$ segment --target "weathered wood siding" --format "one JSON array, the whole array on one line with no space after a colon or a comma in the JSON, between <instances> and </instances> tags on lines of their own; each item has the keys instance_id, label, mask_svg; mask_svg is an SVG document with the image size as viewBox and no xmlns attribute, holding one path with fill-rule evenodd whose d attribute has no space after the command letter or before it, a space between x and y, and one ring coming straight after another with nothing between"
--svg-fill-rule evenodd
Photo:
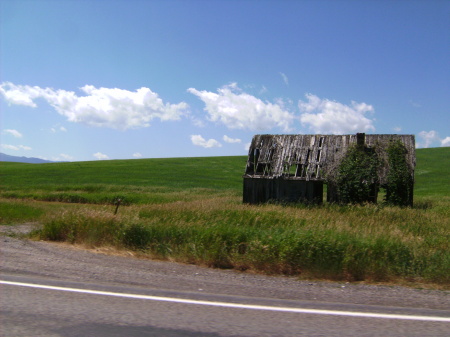
<instances>
[{"instance_id":1,"label":"weathered wood siding","mask_svg":"<svg viewBox=\"0 0 450 337\"><path fill-rule=\"evenodd\" d=\"M318 204L322 203L323 197L323 181L317 181L293 180L261 178L244 178L243 191L243 202L246 203L256 204L263 203L270 201L285 202L292 202L313 203Z\"/></svg>"}]
</instances>

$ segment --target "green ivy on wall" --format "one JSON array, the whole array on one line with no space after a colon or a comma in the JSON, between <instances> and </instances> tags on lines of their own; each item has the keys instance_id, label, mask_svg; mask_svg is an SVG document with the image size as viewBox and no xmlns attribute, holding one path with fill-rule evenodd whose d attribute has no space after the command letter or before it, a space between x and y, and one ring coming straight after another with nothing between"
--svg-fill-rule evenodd
<instances>
[{"instance_id":1,"label":"green ivy on wall","mask_svg":"<svg viewBox=\"0 0 450 337\"><path fill-rule=\"evenodd\" d=\"M412 206L413 192L413 176L406 160L407 151L403 143L397 140L398 141L391 141L386 151L388 155L388 164L387 183L383 186L386 190L385 202L390 205L405 206Z\"/></svg>"},{"instance_id":2,"label":"green ivy on wall","mask_svg":"<svg viewBox=\"0 0 450 337\"><path fill-rule=\"evenodd\" d=\"M380 165L380 161L375 149L360 147L354 145L349 148L345 156L339 166L336 179L336 184L339 202L344 203L353 203L376 202L376 198L379 186L378 170Z\"/></svg>"}]
</instances>

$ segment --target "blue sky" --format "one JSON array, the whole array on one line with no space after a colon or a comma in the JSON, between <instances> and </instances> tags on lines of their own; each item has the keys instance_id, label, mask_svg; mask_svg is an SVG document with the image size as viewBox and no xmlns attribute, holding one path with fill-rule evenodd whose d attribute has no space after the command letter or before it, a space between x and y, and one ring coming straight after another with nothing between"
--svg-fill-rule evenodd
<instances>
[{"instance_id":1,"label":"blue sky","mask_svg":"<svg viewBox=\"0 0 450 337\"><path fill-rule=\"evenodd\" d=\"M74 161L111 159L244 155L253 135L262 133L351 134L358 132L415 134L417 147L450 146L450 1L249 1L195 1L93 0L87 1L1 0L0 65L1 152L12 155Z\"/></svg>"}]
</instances>

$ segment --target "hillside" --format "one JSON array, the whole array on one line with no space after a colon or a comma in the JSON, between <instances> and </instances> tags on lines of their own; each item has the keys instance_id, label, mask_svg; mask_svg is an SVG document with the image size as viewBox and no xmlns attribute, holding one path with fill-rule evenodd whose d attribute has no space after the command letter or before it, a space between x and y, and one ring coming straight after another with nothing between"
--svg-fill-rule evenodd
<instances>
[{"instance_id":1,"label":"hillside","mask_svg":"<svg viewBox=\"0 0 450 337\"><path fill-rule=\"evenodd\" d=\"M2 153L0 153L0 162L11 162L28 163L37 164L46 163L50 163L53 161L44 160L39 158L19 156L13 156Z\"/></svg>"},{"instance_id":2,"label":"hillside","mask_svg":"<svg viewBox=\"0 0 450 337\"><path fill-rule=\"evenodd\" d=\"M416 156L415 185L414 191L416 196L429 195L450 196L450 147L441 147L439 148L416 149Z\"/></svg>"}]
</instances>

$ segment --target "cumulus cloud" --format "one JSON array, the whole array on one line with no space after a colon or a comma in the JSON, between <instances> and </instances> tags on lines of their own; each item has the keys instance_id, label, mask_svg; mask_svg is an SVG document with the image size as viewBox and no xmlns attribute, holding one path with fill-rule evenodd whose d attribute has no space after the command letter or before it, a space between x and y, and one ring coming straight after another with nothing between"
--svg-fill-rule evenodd
<instances>
[{"instance_id":1,"label":"cumulus cloud","mask_svg":"<svg viewBox=\"0 0 450 337\"><path fill-rule=\"evenodd\" d=\"M4 133L7 134L14 136L16 138L22 138L23 136L19 131L12 129L6 129L5 128Z\"/></svg>"},{"instance_id":2,"label":"cumulus cloud","mask_svg":"<svg viewBox=\"0 0 450 337\"><path fill-rule=\"evenodd\" d=\"M224 141L228 143L241 143L241 139L235 138L234 139L229 137L226 135L224 135L223 138Z\"/></svg>"},{"instance_id":3,"label":"cumulus cloud","mask_svg":"<svg viewBox=\"0 0 450 337\"><path fill-rule=\"evenodd\" d=\"M134 153L132 156L135 158L142 158L142 154L138 152Z\"/></svg>"},{"instance_id":4,"label":"cumulus cloud","mask_svg":"<svg viewBox=\"0 0 450 337\"><path fill-rule=\"evenodd\" d=\"M28 146L21 145L17 145L1 144L1 147L5 149L13 150L15 151L24 150L28 151L33 149L32 148Z\"/></svg>"},{"instance_id":5,"label":"cumulus cloud","mask_svg":"<svg viewBox=\"0 0 450 337\"><path fill-rule=\"evenodd\" d=\"M441 146L444 147L450 147L450 137L447 137L441 140Z\"/></svg>"},{"instance_id":6,"label":"cumulus cloud","mask_svg":"<svg viewBox=\"0 0 450 337\"><path fill-rule=\"evenodd\" d=\"M419 138L422 140L417 143L417 147L422 147L427 148L434 143L440 141L440 140L439 136L437 132L433 130L429 131L423 131L419 132Z\"/></svg>"},{"instance_id":7,"label":"cumulus cloud","mask_svg":"<svg viewBox=\"0 0 450 337\"><path fill-rule=\"evenodd\" d=\"M222 145L221 143L214 139L205 140L201 135L191 135L191 140L194 145L199 146L206 148L221 147Z\"/></svg>"},{"instance_id":8,"label":"cumulus cloud","mask_svg":"<svg viewBox=\"0 0 450 337\"><path fill-rule=\"evenodd\" d=\"M200 91L194 88L189 88L188 91L201 99L205 104L205 110L208 114L209 121L222 123L230 129L267 130L278 127L286 131L290 130L290 126L294 119L292 114L284 109L281 101L274 104L269 102L265 102L251 95L244 92L238 87L236 83L232 83L217 90L217 93L206 91Z\"/></svg>"},{"instance_id":9,"label":"cumulus cloud","mask_svg":"<svg viewBox=\"0 0 450 337\"><path fill-rule=\"evenodd\" d=\"M110 158L107 155L100 152L98 152L92 155L99 160L106 160Z\"/></svg>"},{"instance_id":10,"label":"cumulus cloud","mask_svg":"<svg viewBox=\"0 0 450 337\"><path fill-rule=\"evenodd\" d=\"M97 88L89 84L79 89L86 95L78 97L73 91L57 90L49 88L41 88L37 86L17 85L9 82L5 82L0 85L0 93L8 103L36 107L37 105L34 101L38 98L44 99L59 113L64 116L70 121L98 127L105 127L123 130L135 128L148 127L153 119L164 121L178 120L188 113L188 104L183 102L176 104L164 103L158 94L145 87L132 91L114 88Z\"/></svg>"},{"instance_id":11,"label":"cumulus cloud","mask_svg":"<svg viewBox=\"0 0 450 337\"><path fill-rule=\"evenodd\" d=\"M434 146L449 147L450 145L450 137L448 137L441 139L437 131L433 130L430 131L423 131L419 132L418 136L419 140L416 144L417 149L418 148L426 148Z\"/></svg>"},{"instance_id":12,"label":"cumulus cloud","mask_svg":"<svg viewBox=\"0 0 450 337\"><path fill-rule=\"evenodd\" d=\"M308 126L314 133L333 134L341 134L374 131L373 120L366 117L366 113L373 113L374 110L372 106L364 103L351 102L351 105L346 105L339 102L319 98L318 96L311 94L305 94L307 101L299 101L298 105L301 112L300 120L303 126Z\"/></svg>"},{"instance_id":13,"label":"cumulus cloud","mask_svg":"<svg viewBox=\"0 0 450 337\"><path fill-rule=\"evenodd\" d=\"M33 100L43 96L46 92L46 90L38 87L15 85L9 82L3 82L0 86L0 93L5 99L9 104L24 105L24 106L35 107L37 106Z\"/></svg>"}]
</instances>

